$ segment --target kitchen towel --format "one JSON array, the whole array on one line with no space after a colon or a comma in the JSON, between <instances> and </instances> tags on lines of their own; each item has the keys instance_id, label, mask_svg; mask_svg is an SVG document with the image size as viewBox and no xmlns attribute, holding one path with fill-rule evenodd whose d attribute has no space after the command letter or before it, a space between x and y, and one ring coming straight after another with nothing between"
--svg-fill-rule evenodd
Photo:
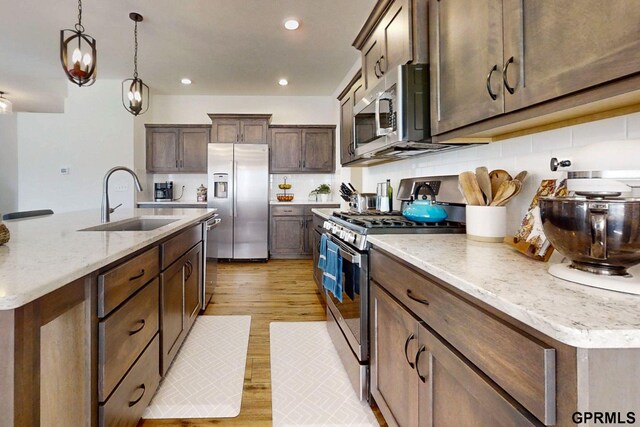
<instances>
[{"instance_id":1,"label":"kitchen towel","mask_svg":"<svg viewBox=\"0 0 640 427\"><path fill-rule=\"evenodd\" d=\"M345 261L343 258L344 281L343 285L344 291L351 300L355 300L355 295L360 293L359 280L359 267L350 262L347 262L347 265L344 265Z\"/></svg>"},{"instance_id":2,"label":"kitchen towel","mask_svg":"<svg viewBox=\"0 0 640 427\"><path fill-rule=\"evenodd\" d=\"M318 268L324 271L326 264L326 252L328 237L324 234L322 234L321 237L320 242L319 253Z\"/></svg>"},{"instance_id":3,"label":"kitchen towel","mask_svg":"<svg viewBox=\"0 0 640 427\"><path fill-rule=\"evenodd\" d=\"M324 270L322 279L323 287L332 293L337 298L339 302L343 302L342 275L342 258L339 252L339 247L333 241L327 240L326 257L326 265Z\"/></svg>"}]
</instances>

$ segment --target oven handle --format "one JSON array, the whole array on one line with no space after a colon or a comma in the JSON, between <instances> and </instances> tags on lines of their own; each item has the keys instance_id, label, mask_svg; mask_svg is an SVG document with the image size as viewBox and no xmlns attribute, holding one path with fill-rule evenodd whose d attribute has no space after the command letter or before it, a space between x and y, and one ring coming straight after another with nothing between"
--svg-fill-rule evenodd
<instances>
[{"instance_id":1,"label":"oven handle","mask_svg":"<svg viewBox=\"0 0 640 427\"><path fill-rule=\"evenodd\" d=\"M361 255L357 253L354 254L350 249L341 242L333 239L331 235L327 233L324 233L325 236L339 247L339 252L342 257L353 264L361 268Z\"/></svg>"}]
</instances>

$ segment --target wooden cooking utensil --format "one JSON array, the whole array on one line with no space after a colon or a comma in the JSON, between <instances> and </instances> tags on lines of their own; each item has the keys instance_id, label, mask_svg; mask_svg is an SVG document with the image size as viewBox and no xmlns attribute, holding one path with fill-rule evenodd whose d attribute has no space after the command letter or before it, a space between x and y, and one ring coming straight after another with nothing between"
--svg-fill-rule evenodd
<instances>
[{"instance_id":1,"label":"wooden cooking utensil","mask_svg":"<svg viewBox=\"0 0 640 427\"><path fill-rule=\"evenodd\" d=\"M495 200L498 189L502 183L502 182L507 181L513 179L507 171L501 169L497 169L490 172L490 176L492 192L492 198Z\"/></svg>"},{"instance_id":2,"label":"wooden cooking utensil","mask_svg":"<svg viewBox=\"0 0 640 427\"><path fill-rule=\"evenodd\" d=\"M492 196L491 180L490 179L488 169L483 166L476 168L476 178L479 186L484 196L486 203L484 204L489 205L491 202L493 197Z\"/></svg>"},{"instance_id":3,"label":"wooden cooking utensil","mask_svg":"<svg viewBox=\"0 0 640 427\"><path fill-rule=\"evenodd\" d=\"M512 179L520 181L522 183L524 183L525 178L526 179L528 172L525 170L524 170L520 172Z\"/></svg>"},{"instance_id":4,"label":"wooden cooking utensil","mask_svg":"<svg viewBox=\"0 0 640 427\"><path fill-rule=\"evenodd\" d=\"M500 206L504 206L512 199L519 194L522 189L523 185L520 181L514 178L514 179L508 182L513 183L511 184L515 186L515 192L509 196L505 198L503 198L501 202L497 205Z\"/></svg>"},{"instance_id":5,"label":"wooden cooking utensil","mask_svg":"<svg viewBox=\"0 0 640 427\"><path fill-rule=\"evenodd\" d=\"M459 175L459 183L463 194L466 200L468 205L477 205L481 206L485 204L481 189L478 184L478 182L474 173L470 171L466 171Z\"/></svg>"},{"instance_id":6,"label":"wooden cooking utensil","mask_svg":"<svg viewBox=\"0 0 640 427\"><path fill-rule=\"evenodd\" d=\"M518 184L511 180L503 181L498 189L496 194L490 206L501 206L516 192Z\"/></svg>"}]
</instances>

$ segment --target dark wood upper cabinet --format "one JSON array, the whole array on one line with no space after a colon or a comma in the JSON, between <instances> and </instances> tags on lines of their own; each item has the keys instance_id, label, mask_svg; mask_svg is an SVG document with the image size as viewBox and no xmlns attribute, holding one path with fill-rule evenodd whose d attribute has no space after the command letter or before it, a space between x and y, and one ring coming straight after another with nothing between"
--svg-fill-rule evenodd
<instances>
[{"instance_id":1,"label":"dark wood upper cabinet","mask_svg":"<svg viewBox=\"0 0 640 427\"><path fill-rule=\"evenodd\" d=\"M640 81L640 39L635 29L640 26L640 9L633 0L606 2L602 0L586 0L579 2L564 0L548 2L532 0L481 0L470 2L462 0L440 0L429 2L429 36L431 69L432 133L438 141L461 137L493 137L533 127L633 105L638 102L637 86Z\"/></svg>"},{"instance_id":2,"label":"dark wood upper cabinet","mask_svg":"<svg viewBox=\"0 0 640 427\"><path fill-rule=\"evenodd\" d=\"M212 121L211 143L237 143L264 144L268 143L268 127L271 120L271 114L208 114Z\"/></svg>"},{"instance_id":3,"label":"dark wood upper cabinet","mask_svg":"<svg viewBox=\"0 0 640 427\"><path fill-rule=\"evenodd\" d=\"M340 105L340 161L343 166L352 161L356 158L353 144L354 140L353 119L354 105L362 98L364 85L361 71L358 71L346 87L340 94L338 98Z\"/></svg>"},{"instance_id":4,"label":"dark wood upper cabinet","mask_svg":"<svg viewBox=\"0 0 640 427\"><path fill-rule=\"evenodd\" d=\"M363 95L371 91L385 74L397 66L411 62L428 62L427 31L427 0L381 0L376 3L370 15L353 43L354 47L361 51L362 61ZM354 102L358 103L362 96Z\"/></svg>"},{"instance_id":5,"label":"dark wood upper cabinet","mask_svg":"<svg viewBox=\"0 0 640 427\"><path fill-rule=\"evenodd\" d=\"M504 65L507 69L504 84L513 88L514 93L505 93L505 111L511 111L627 76L640 71L640 38L637 30L640 26L640 8L635 0L623 0L612 2L600 0L583 0L579 2L568 0L558 0L549 2L530 0L504 0ZM514 62L507 63L512 57Z\"/></svg>"},{"instance_id":6,"label":"dark wood upper cabinet","mask_svg":"<svg viewBox=\"0 0 640 427\"><path fill-rule=\"evenodd\" d=\"M333 171L335 167L334 151L334 139L335 129L302 129L302 156L303 162L302 166L305 171L310 172L320 172Z\"/></svg>"},{"instance_id":7,"label":"dark wood upper cabinet","mask_svg":"<svg viewBox=\"0 0 640 427\"><path fill-rule=\"evenodd\" d=\"M182 157L181 172L200 173L207 171L207 144L209 137L210 127L204 127L202 128L189 128L181 129L180 136L180 141L182 149Z\"/></svg>"},{"instance_id":8,"label":"dark wood upper cabinet","mask_svg":"<svg viewBox=\"0 0 640 427\"><path fill-rule=\"evenodd\" d=\"M278 125L270 127L270 173L330 173L335 171L335 125Z\"/></svg>"},{"instance_id":9,"label":"dark wood upper cabinet","mask_svg":"<svg viewBox=\"0 0 640 427\"><path fill-rule=\"evenodd\" d=\"M175 172L178 168L179 129L175 128L151 128L147 125L146 134L146 155L147 171L152 172Z\"/></svg>"},{"instance_id":10,"label":"dark wood upper cabinet","mask_svg":"<svg viewBox=\"0 0 640 427\"><path fill-rule=\"evenodd\" d=\"M146 159L147 171L153 173L207 173L207 145L209 141L211 128L209 125L162 125L146 124Z\"/></svg>"},{"instance_id":11,"label":"dark wood upper cabinet","mask_svg":"<svg viewBox=\"0 0 640 427\"><path fill-rule=\"evenodd\" d=\"M431 102L433 110L431 116L432 133L440 133L503 113L504 109L502 78L502 0L479 0L470 2L465 0L443 0L431 3L430 25L431 61Z\"/></svg>"},{"instance_id":12,"label":"dark wood upper cabinet","mask_svg":"<svg viewBox=\"0 0 640 427\"><path fill-rule=\"evenodd\" d=\"M294 128L279 128L271 130L270 155L270 169L272 173L276 173L299 172L302 167L302 134L300 129Z\"/></svg>"}]
</instances>

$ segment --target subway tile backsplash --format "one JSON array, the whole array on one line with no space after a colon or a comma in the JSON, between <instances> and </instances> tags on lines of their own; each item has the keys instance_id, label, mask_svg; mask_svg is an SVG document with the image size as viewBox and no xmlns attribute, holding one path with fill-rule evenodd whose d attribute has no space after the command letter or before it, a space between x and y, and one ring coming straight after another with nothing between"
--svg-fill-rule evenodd
<instances>
[{"instance_id":1,"label":"subway tile backsplash","mask_svg":"<svg viewBox=\"0 0 640 427\"><path fill-rule=\"evenodd\" d=\"M508 232L512 233L516 231L541 180L548 178L563 178L567 175L562 172L551 172L549 166L550 157L573 160L574 170L591 170L640 169L640 112L628 115L616 117L543 132L501 141L479 146L364 168L362 173L363 191L375 191L376 183L391 179L393 188L397 190L400 179L407 177L438 175L456 175L465 170L474 170L479 166L487 166L489 170L502 168L514 175L522 170L527 170L529 174L522 191L508 206Z\"/></svg>"},{"instance_id":2,"label":"subway tile backsplash","mask_svg":"<svg viewBox=\"0 0 640 427\"><path fill-rule=\"evenodd\" d=\"M331 188L331 193L329 197L329 201L334 201L338 202L342 199L338 196L340 183L337 180L337 175L333 174L270 174L270 200L276 200L276 194L284 192L278 188L278 184L284 183L284 179L286 176L286 182L292 185L292 188L286 192L294 194L294 200L299 201L315 200L315 198L310 198L309 193L315 189L321 184L328 184Z\"/></svg>"}]
</instances>

